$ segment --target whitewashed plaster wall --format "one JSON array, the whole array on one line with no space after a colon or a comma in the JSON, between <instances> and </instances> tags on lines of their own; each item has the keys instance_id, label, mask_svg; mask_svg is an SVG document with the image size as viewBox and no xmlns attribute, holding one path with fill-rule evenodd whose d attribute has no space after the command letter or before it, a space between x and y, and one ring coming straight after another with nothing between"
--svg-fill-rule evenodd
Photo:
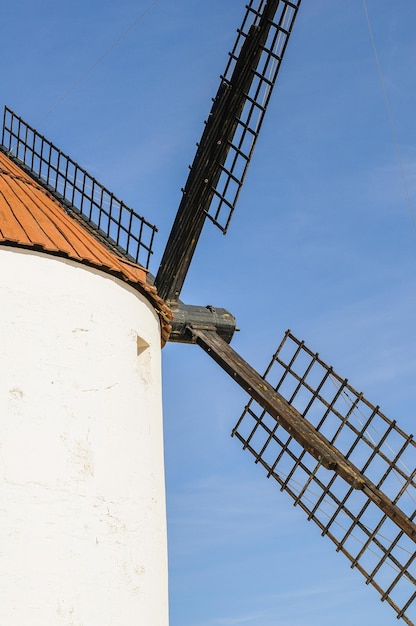
<instances>
[{"instance_id":1,"label":"whitewashed plaster wall","mask_svg":"<svg viewBox=\"0 0 416 626\"><path fill-rule=\"evenodd\" d=\"M166 626L168 622L167 593L167 561L161 393L161 356L158 318L149 302L130 286L102 272L60 258L12 248L0 247L0 624L10 626Z\"/></svg>"}]
</instances>

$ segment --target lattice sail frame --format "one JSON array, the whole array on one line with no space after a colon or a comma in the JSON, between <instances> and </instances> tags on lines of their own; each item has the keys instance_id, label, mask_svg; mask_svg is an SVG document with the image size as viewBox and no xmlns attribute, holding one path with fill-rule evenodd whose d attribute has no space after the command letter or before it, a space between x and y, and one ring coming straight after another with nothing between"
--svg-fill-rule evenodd
<instances>
[{"instance_id":1,"label":"lattice sail frame","mask_svg":"<svg viewBox=\"0 0 416 626\"><path fill-rule=\"evenodd\" d=\"M251 68L252 80L249 92L244 94L244 103L237 120L233 137L228 139L228 153L224 164L219 164L221 173L213 192L213 196L207 215L222 232L226 233L241 189L271 95L301 0L278 0L276 13L270 23L270 30L261 52L257 65ZM251 0L246 7L246 11L241 28L237 32L237 38L229 56L229 60L224 74L221 78L223 84L232 85L233 72L240 57L242 48L252 29L258 26L267 2L263 0Z\"/></svg>"},{"instance_id":2,"label":"lattice sail frame","mask_svg":"<svg viewBox=\"0 0 416 626\"><path fill-rule=\"evenodd\" d=\"M291 497L318 526L322 534L328 536L356 569L364 575L367 584L371 584L409 626L413 626L416 620L416 606L411 606L416 597L416 544L361 491L354 489L333 472L325 469L290 436L255 401L250 401L232 432L267 471ZM353 463L413 521L416 517L416 442L382 413L336 373L288 330L263 377L349 460Z\"/></svg>"},{"instance_id":3,"label":"lattice sail frame","mask_svg":"<svg viewBox=\"0 0 416 626\"><path fill-rule=\"evenodd\" d=\"M87 223L103 239L116 251L130 260L148 268L152 251L154 236L158 229L125 204L70 158L7 107L4 108L2 146L29 174L44 186L65 206L69 214L72 210Z\"/></svg>"}]
</instances>

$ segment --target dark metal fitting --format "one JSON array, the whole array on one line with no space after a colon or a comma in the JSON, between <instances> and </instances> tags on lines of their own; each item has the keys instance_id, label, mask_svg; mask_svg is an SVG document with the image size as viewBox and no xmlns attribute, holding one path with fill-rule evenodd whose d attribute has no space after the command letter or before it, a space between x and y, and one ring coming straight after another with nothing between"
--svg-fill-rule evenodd
<instances>
[{"instance_id":1,"label":"dark metal fitting","mask_svg":"<svg viewBox=\"0 0 416 626\"><path fill-rule=\"evenodd\" d=\"M188 326L194 328L201 330L214 330L226 343L230 343L236 328L236 321L234 316L225 309L211 306L201 306L187 305L179 301L173 305L169 303L174 316L172 323L172 329L169 340L173 342L192 343L196 342L192 335L188 330Z\"/></svg>"}]
</instances>

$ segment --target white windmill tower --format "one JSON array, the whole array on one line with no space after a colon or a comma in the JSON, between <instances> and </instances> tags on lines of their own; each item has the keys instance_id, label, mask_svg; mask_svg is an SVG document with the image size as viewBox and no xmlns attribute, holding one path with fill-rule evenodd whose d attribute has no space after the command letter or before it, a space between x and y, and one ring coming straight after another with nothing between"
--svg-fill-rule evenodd
<instances>
[{"instance_id":1,"label":"white windmill tower","mask_svg":"<svg viewBox=\"0 0 416 626\"><path fill-rule=\"evenodd\" d=\"M0 291L1 379L0 412L2 419L0 458L2 477L2 496L0 532L2 577L1 624L74 624L167 624L167 561L162 428L160 346L167 331L168 309L146 283L146 271L115 254L65 211L64 206L4 154L0 152ZM112 197L113 211L117 203Z\"/></svg>"}]
</instances>

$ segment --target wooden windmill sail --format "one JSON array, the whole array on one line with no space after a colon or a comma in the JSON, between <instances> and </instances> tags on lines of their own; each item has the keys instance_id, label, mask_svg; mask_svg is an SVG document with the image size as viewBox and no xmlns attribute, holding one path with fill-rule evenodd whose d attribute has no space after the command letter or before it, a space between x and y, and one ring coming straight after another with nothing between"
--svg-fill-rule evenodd
<instances>
[{"instance_id":1,"label":"wooden windmill sail","mask_svg":"<svg viewBox=\"0 0 416 626\"><path fill-rule=\"evenodd\" d=\"M155 287L174 313L171 340L199 344L252 398L233 433L266 470L335 544L337 548L408 624L413 624L412 605L415 595L415 444L410 437L291 334L287 334L265 375L261 376L229 346L236 322L228 311L185 304L180 300L181 290L203 227L208 218L223 230L227 230L301 2L252 0L248 6L195 157L176 218L155 279ZM75 166L73 176L68 176L68 158L64 156L64 170L52 148L45 154L43 146L49 144L8 109L4 123L3 146L56 194L80 220L84 220L88 210L89 226L120 253L132 258L132 247L140 247L142 237L132 237L133 230L119 202L103 217L100 202L96 208L94 197L85 200L86 173ZM358 549L350 545L358 542Z\"/></svg>"}]
</instances>

